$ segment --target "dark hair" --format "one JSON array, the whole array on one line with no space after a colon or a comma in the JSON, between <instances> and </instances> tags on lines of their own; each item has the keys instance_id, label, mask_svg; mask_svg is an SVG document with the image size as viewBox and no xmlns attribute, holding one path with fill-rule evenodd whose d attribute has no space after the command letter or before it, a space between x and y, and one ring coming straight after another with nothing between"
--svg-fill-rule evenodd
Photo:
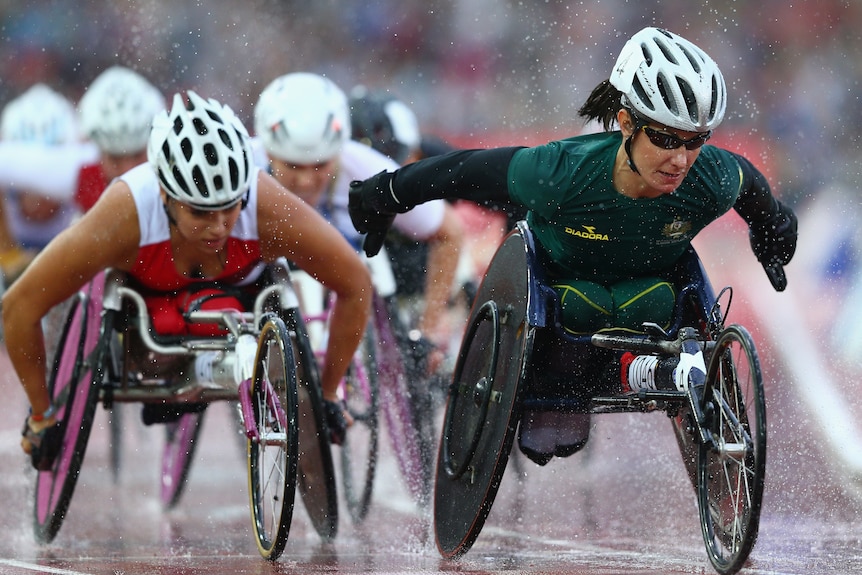
<instances>
[{"instance_id":1,"label":"dark hair","mask_svg":"<svg viewBox=\"0 0 862 575\"><path fill-rule=\"evenodd\" d=\"M613 86L609 80L604 80L594 88L585 102L578 111L578 115L585 118L585 123L592 120L596 120L601 121L605 131L610 131L616 120L617 113L622 106L621 101L622 93Z\"/></svg>"}]
</instances>

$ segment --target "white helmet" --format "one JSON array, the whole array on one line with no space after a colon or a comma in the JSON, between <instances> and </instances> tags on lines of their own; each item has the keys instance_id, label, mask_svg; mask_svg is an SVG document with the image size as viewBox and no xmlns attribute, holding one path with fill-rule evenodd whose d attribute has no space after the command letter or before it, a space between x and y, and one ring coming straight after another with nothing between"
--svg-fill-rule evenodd
<instances>
[{"instance_id":1,"label":"white helmet","mask_svg":"<svg viewBox=\"0 0 862 575\"><path fill-rule=\"evenodd\" d=\"M337 85L327 78L315 74L302 72L289 74L277 78L264 89L255 108L255 132L262 140L267 152L276 158L301 165L311 165L327 162L339 153L343 145L350 137L350 115L346 95Z\"/></svg>"},{"instance_id":2,"label":"white helmet","mask_svg":"<svg viewBox=\"0 0 862 575\"><path fill-rule=\"evenodd\" d=\"M247 195L251 174L251 152L246 129L230 108L213 99L206 100L189 89L187 106L182 95L178 93L174 95L170 113L163 111L155 116L147 148L148 161L155 170L161 185L169 196L179 201L203 210L220 210L233 206Z\"/></svg>"},{"instance_id":3,"label":"white helmet","mask_svg":"<svg viewBox=\"0 0 862 575\"><path fill-rule=\"evenodd\" d=\"M49 145L60 145L77 141L79 136L74 105L65 97L44 84L39 83L32 86L22 94L8 103L4 108L0 120L0 137L5 140L37 143Z\"/></svg>"},{"instance_id":4,"label":"white helmet","mask_svg":"<svg viewBox=\"0 0 862 575\"><path fill-rule=\"evenodd\" d=\"M129 68L114 66L101 73L88 88L79 103L79 112L83 134L94 142L103 152L116 155L128 155L135 154L146 149L153 117L165 108L165 100L162 94L142 76Z\"/></svg>"},{"instance_id":5,"label":"white helmet","mask_svg":"<svg viewBox=\"0 0 862 575\"><path fill-rule=\"evenodd\" d=\"M726 86L718 66L704 51L682 37L662 29L649 27L635 34L624 46L610 76L610 84L623 93L622 105L630 108L643 117L676 129L689 132L703 132L714 130L723 119L726 108Z\"/></svg>"}]
</instances>

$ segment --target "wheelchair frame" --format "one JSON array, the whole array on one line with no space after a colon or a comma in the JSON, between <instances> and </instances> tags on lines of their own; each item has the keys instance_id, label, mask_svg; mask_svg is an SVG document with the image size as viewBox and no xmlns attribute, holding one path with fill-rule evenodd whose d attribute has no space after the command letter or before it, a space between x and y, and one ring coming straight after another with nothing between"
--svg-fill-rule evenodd
<instances>
[{"instance_id":1,"label":"wheelchair frame","mask_svg":"<svg viewBox=\"0 0 862 575\"><path fill-rule=\"evenodd\" d=\"M111 269L99 274L73 298L47 383L63 429L63 445L51 470L37 473L34 526L37 540L51 542L62 525L80 472L97 404L101 401L106 409L118 402L162 403L180 408L192 402L234 401L247 445L249 489L253 529L260 554L266 559L277 560L285 547L293 515L295 491L299 490L308 515L319 534L327 541L337 534L337 504L334 473L317 366L286 265L278 261L263 271L272 279L256 294L253 312L230 310L189 312L188 322L217 324L227 330L227 336L205 337L191 336L161 337L154 334L142 295L126 285L124 274ZM198 420L181 420L168 436L163 463L163 488L166 473L173 483L162 501L173 504L187 473L196 440ZM127 344L134 330L148 353L186 367L165 377L146 378L129 370ZM195 366L203 362L212 368L206 378L199 378Z\"/></svg>"},{"instance_id":2,"label":"wheelchair frame","mask_svg":"<svg viewBox=\"0 0 862 575\"><path fill-rule=\"evenodd\" d=\"M695 251L690 248L672 274L679 293L672 326L667 332L650 324L645 335L594 334L581 337L565 333L560 324L557 298L539 265L532 234L523 221L501 243L479 288L458 357L449 393L437 463L434 505L434 530L438 549L445 558L456 558L467 552L478 537L495 499L524 409L549 409L590 413L665 411L671 420L683 459L697 495L702 533L710 562L720 574L734 573L742 567L756 541L764 484L766 443L765 402L760 366L753 340L742 325L725 326L719 299L726 293L729 308L731 291L726 287L716 299ZM587 402L539 397L528 383L534 375L533 356L552 345L575 358L595 347L682 359L692 366L683 389L674 391L594 392Z\"/></svg>"}]
</instances>

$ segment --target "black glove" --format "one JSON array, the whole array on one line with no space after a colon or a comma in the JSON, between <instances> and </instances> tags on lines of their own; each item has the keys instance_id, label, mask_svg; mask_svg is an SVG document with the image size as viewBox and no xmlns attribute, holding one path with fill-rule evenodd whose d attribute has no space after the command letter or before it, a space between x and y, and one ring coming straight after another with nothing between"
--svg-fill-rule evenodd
<instances>
[{"instance_id":1,"label":"black glove","mask_svg":"<svg viewBox=\"0 0 862 575\"><path fill-rule=\"evenodd\" d=\"M366 235L363 245L363 249L368 257L372 257L378 253L382 246L387 233L397 213L404 211L391 193L393 174L383 171L363 181L352 181L350 187L348 209L353 224L357 231Z\"/></svg>"},{"instance_id":2,"label":"black glove","mask_svg":"<svg viewBox=\"0 0 862 575\"><path fill-rule=\"evenodd\" d=\"M753 222L750 226L749 234L752 250L763 267L776 291L783 291L786 287L786 277L784 273L783 266L790 262L796 250L798 231L798 220L793 211L777 201L778 209L776 214L760 222Z\"/></svg>"},{"instance_id":3,"label":"black glove","mask_svg":"<svg viewBox=\"0 0 862 575\"><path fill-rule=\"evenodd\" d=\"M324 406L325 416L329 433L330 443L334 445L343 445L348 425L344 413L345 408L342 402L335 402L324 399Z\"/></svg>"}]
</instances>

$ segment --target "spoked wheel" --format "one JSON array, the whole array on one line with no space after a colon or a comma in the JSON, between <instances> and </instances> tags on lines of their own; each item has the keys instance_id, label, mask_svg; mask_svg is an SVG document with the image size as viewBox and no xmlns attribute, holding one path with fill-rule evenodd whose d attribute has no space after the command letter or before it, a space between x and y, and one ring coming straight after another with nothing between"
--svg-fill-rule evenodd
<instances>
[{"instance_id":1,"label":"spoked wheel","mask_svg":"<svg viewBox=\"0 0 862 575\"><path fill-rule=\"evenodd\" d=\"M761 369L751 336L742 326L730 325L719 335L709 361L704 401L708 429L713 437L713 445L701 445L698 470L698 489L701 526L710 561L720 574L736 573L742 567L754 545L758 533L764 483L766 456L766 411Z\"/></svg>"},{"instance_id":2,"label":"spoked wheel","mask_svg":"<svg viewBox=\"0 0 862 575\"><path fill-rule=\"evenodd\" d=\"M342 384L343 395L349 412L354 419L354 423L346 434L341 450L342 483L347 507L353 521L359 524L366 516L370 505L376 469L379 436L378 419L378 393L375 332L371 322Z\"/></svg>"},{"instance_id":3,"label":"spoked wheel","mask_svg":"<svg viewBox=\"0 0 862 575\"><path fill-rule=\"evenodd\" d=\"M434 469L437 448L438 432L435 425L436 410L428 377L424 376L419 378L408 378L408 389L413 417L413 426L417 434L420 470L421 470L419 489L413 496L422 507L426 507L430 502L433 489Z\"/></svg>"},{"instance_id":4,"label":"spoked wheel","mask_svg":"<svg viewBox=\"0 0 862 575\"><path fill-rule=\"evenodd\" d=\"M38 472L36 483L34 517L35 538L42 542L51 542L58 532L66 515L83 461L96 410L107 345L107 335L100 338L101 326L102 294L104 286L104 276L100 273L72 302L58 345L48 383L49 392L56 410L56 415L62 426L62 446L51 470Z\"/></svg>"},{"instance_id":5,"label":"spoked wheel","mask_svg":"<svg viewBox=\"0 0 862 575\"><path fill-rule=\"evenodd\" d=\"M376 348L379 379L380 401L381 410L396 460L405 485L414 501L421 505L425 505L430 497L431 485L431 469L425 453L424 441L431 441L431 437L423 438L421 430L417 424L420 415L416 413L417 405L416 398L412 396L400 343L392 323L397 317L383 301L377 300L375 307L375 321L378 335Z\"/></svg>"},{"instance_id":6,"label":"spoked wheel","mask_svg":"<svg viewBox=\"0 0 862 575\"><path fill-rule=\"evenodd\" d=\"M686 405L681 405L677 413L671 417L671 421L672 425L684 466L692 486L697 493L698 488L699 446L692 432L691 413L690 407Z\"/></svg>"},{"instance_id":7,"label":"spoked wheel","mask_svg":"<svg viewBox=\"0 0 862 575\"><path fill-rule=\"evenodd\" d=\"M260 334L250 390L250 401L254 417L254 432L248 440L248 464L249 488L253 527L259 551L264 558L274 560L280 556L286 544L293 515L298 461L298 410L297 379L294 364L293 351L287 331L281 319L272 315L264 324Z\"/></svg>"},{"instance_id":8,"label":"spoked wheel","mask_svg":"<svg viewBox=\"0 0 862 575\"><path fill-rule=\"evenodd\" d=\"M288 320L296 354L294 358L298 384L298 405L299 451L297 485L305 509L315 529L322 539L329 540L336 536L338 523L338 506L335 469L328 432L317 364L302 319L294 316Z\"/></svg>"},{"instance_id":9,"label":"spoked wheel","mask_svg":"<svg viewBox=\"0 0 862 575\"><path fill-rule=\"evenodd\" d=\"M204 411L189 413L185 413L175 422L165 424L166 434L162 457L160 497L164 509L170 509L176 506L184 491L197 443Z\"/></svg>"},{"instance_id":10,"label":"spoked wheel","mask_svg":"<svg viewBox=\"0 0 862 575\"><path fill-rule=\"evenodd\" d=\"M442 556L453 559L468 551L477 538L492 507L509 458L521 414L520 403L525 373L531 357L535 331L528 321L530 272L527 265L524 239L514 231L499 248L487 270L477 295L459 352L448 397L436 468L434 499L434 527L437 546Z\"/></svg>"}]
</instances>

